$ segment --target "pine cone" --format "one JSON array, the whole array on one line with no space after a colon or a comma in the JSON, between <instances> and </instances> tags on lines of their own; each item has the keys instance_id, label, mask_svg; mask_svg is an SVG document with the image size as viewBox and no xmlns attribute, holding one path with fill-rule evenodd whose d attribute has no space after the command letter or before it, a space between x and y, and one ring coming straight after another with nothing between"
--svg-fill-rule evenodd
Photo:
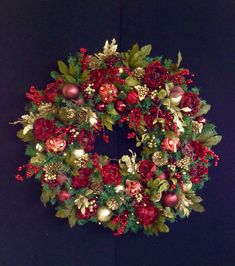
<instances>
[{"instance_id":1,"label":"pine cone","mask_svg":"<svg viewBox=\"0 0 235 266\"><path fill-rule=\"evenodd\" d=\"M107 207L112 210L117 210L119 207L119 205L118 201L114 198L110 198L106 203Z\"/></svg>"},{"instance_id":2,"label":"pine cone","mask_svg":"<svg viewBox=\"0 0 235 266\"><path fill-rule=\"evenodd\" d=\"M104 188L103 185L103 184L101 180L95 180L93 181L92 182L90 188L92 189L94 194L100 194L102 193Z\"/></svg>"}]
</instances>

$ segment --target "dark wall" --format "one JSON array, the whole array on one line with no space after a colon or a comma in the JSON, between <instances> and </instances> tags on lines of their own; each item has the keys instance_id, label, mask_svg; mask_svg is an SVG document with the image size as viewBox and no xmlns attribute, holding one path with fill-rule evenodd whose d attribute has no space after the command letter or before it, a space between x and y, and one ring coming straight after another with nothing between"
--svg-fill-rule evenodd
<instances>
[{"instance_id":1,"label":"dark wall","mask_svg":"<svg viewBox=\"0 0 235 266\"><path fill-rule=\"evenodd\" d=\"M128 0L124 1L98 0L51 1L27 0L12 1L0 0L0 84L1 120L0 217L0 266L7 266L126 266L133 265L138 266L193 265L200 266L209 265L228 266L235 265L234 206L234 172L233 168L234 158L234 91L235 77L234 54L235 37L234 33L235 15L235 2L227 0L221 1L174 1ZM19 183L14 180L17 166L27 161L24 152L24 145L15 137L16 127L8 126L8 121L13 121L22 114L25 103L24 93L32 83L41 88L49 81L49 71L54 69L57 59L65 59L70 52L74 52L81 47L86 47L90 53L101 49L105 40L114 38L118 40L120 49L126 49L136 42L142 44L153 43L153 53L175 58L179 49L183 55L183 66L191 68L196 74L195 84L201 87L201 94L213 107L207 118L214 122L223 136L223 141L215 150L221 157L220 167L210 170L211 180L199 194L205 199L206 214L193 213L189 218L171 225L171 232L158 238L144 236L142 232L135 235L131 233L119 238L114 238L111 232L97 225L90 224L72 229L68 227L66 221L55 219L53 207L44 208L40 202L40 185L31 180ZM126 151L124 140L113 136L113 152L119 154Z\"/></svg>"}]
</instances>

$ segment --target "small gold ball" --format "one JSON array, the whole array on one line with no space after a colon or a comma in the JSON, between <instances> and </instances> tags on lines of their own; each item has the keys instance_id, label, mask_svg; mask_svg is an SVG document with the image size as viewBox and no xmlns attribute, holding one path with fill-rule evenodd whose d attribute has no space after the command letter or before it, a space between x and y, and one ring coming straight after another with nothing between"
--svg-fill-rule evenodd
<instances>
[{"instance_id":1,"label":"small gold ball","mask_svg":"<svg viewBox=\"0 0 235 266\"><path fill-rule=\"evenodd\" d=\"M112 211L108 208L104 206L100 207L99 207L97 211L97 219L101 222L106 222L110 220L112 216Z\"/></svg>"}]
</instances>

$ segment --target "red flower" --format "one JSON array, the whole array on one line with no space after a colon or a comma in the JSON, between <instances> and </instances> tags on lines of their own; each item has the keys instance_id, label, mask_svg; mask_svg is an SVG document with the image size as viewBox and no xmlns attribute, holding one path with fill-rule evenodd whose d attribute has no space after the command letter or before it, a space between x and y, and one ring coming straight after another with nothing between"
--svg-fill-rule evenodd
<instances>
[{"instance_id":1,"label":"red flower","mask_svg":"<svg viewBox=\"0 0 235 266\"><path fill-rule=\"evenodd\" d=\"M101 100L105 103L110 103L116 100L116 99L118 95L118 90L116 86L110 83L105 83L100 87L99 92L99 94L101 98Z\"/></svg>"},{"instance_id":2,"label":"red flower","mask_svg":"<svg viewBox=\"0 0 235 266\"><path fill-rule=\"evenodd\" d=\"M46 88L45 91L45 92L44 96L46 101L49 102L54 102L57 95L58 95L59 91L58 84L56 83L49 83Z\"/></svg>"},{"instance_id":3,"label":"red flower","mask_svg":"<svg viewBox=\"0 0 235 266\"><path fill-rule=\"evenodd\" d=\"M120 173L118 164L107 163L103 168L102 171L103 178L103 182L106 184L115 185L115 186L120 184L122 180L121 175Z\"/></svg>"},{"instance_id":4,"label":"red flower","mask_svg":"<svg viewBox=\"0 0 235 266\"><path fill-rule=\"evenodd\" d=\"M149 88L153 89L157 89L164 84L165 81L168 77L168 73L167 69L162 66L160 62L156 61L151 62L146 68L145 72L144 81Z\"/></svg>"},{"instance_id":5,"label":"red flower","mask_svg":"<svg viewBox=\"0 0 235 266\"><path fill-rule=\"evenodd\" d=\"M139 102L139 98L138 93L134 90L133 90L129 92L128 93L126 98L126 102L129 104L137 104Z\"/></svg>"},{"instance_id":6,"label":"red flower","mask_svg":"<svg viewBox=\"0 0 235 266\"><path fill-rule=\"evenodd\" d=\"M92 134L93 133L84 129L80 129L82 130L80 131L78 136L77 141L82 145L86 152L89 152L94 149L95 136Z\"/></svg>"},{"instance_id":7,"label":"red flower","mask_svg":"<svg viewBox=\"0 0 235 266\"><path fill-rule=\"evenodd\" d=\"M140 205L136 208L135 213L137 218L140 223L145 226L152 224L156 219L158 215L158 209L152 205L143 206L145 205Z\"/></svg>"},{"instance_id":8,"label":"red flower","mask_svg":"<svg viewBox=\"0 0 235 266\"><path fill-rule=\"evenodd\" d=\"M190 179L192 183L199 183L202 179L204 175L208 174L208 169L207 167L203 165L198 163L199 164L196 164L192 169L191 167L190 173L191 177Z\"/></svg>"},{"instance_id":9,"label":"red flower","mask_svg":"<svg viewBox=\"0 0 235 266\"><path fill-rule=\"evenodd\" d=\"M142 180L146 181L146 182L150 180L153 176L155 172L157 169L156 165L150 160L142 160L140 163L139 167L139 171L142 178Z\"/></svg>"},{"instance_id":10,"label":"red flower","mask_svg":"<svg viewBox=\"0 0 235 266\"><path fill-rule=\"evenodd\" d=\"M89 176L91 175L92 171L91 169L87 168L83 168L78 171L78 175L73 177L72 181L72 185L74 188L78 188L87 187L89 184Z\"/></svg>"},{"instance_id":11,"label":"red flower","mask_svg":"<svg viewBox=\"0 0 235 266\"><path fill-rule=\"evenodd\" d=\"M98 89L104 82L106 71L103 69L99 69L101 70L92 70L90 74L90 83L91 83L95 84L92 86L96 89Z\"/></svg>"},{"instance_id":12,"label":"red flower","mask_svg":"<svg viewBox=\"0 0 235 266\"><path fill-rule=\"evenodd\" d=\"M40 141L44 141L46 140L54 134L56 129L55 123L53 120L43 119L45 118L40 118L36 120L34 124L33 133L36 139Z\"/></svg>"},{"instance_id":13,"label":"red flower","mask_svg":"<svg viewBox=\"0 0 235 266\"><path fill-rule=\"evenodd\" d=\"M190 116L192 116L196 114L199 110L200 104L200 100L197 94L196 94L192 92L185 92L182 96L182 98L179 105L181 109L182 108L188 108L188 111L184 111L184 113Z\"/></svg>"}]
</instances>

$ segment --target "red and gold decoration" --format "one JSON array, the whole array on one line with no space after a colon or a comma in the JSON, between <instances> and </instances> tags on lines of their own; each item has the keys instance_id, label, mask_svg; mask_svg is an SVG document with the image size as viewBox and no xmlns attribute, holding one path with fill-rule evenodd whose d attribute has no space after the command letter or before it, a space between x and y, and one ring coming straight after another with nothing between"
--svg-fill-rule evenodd
<instances>
[{"instance_id":1,"label":"red and gold decoration","mask_svg":"<svg viewBox=\"0 0 235 266\"><path fill-rule=\"evenodd\" d=\"M136 232L142 228L147 235L157 235L162 232L168 232L170 223L180 218L188 217L191 211L203 212L202 198L195 194L208 179L208 169L212 162L217 166L219 158L211 148L221 140L221 136L217 135L214 125L205 119L205 115L210 109L210 105L200 97L198 88L191 85L193 74L187 69L180 67L182 58L179 52L177 62L159 57L150 57L151 45L140 47L136 43L130 50L120 53L117 49L116 40L106 41L102 52L90 55L84 47L74 56L70 56L67 63L58 60L58 71L52 71L51 75L55 82L48 83L41 91L32 85L26 96L30 102L27 106L27 112L17 122L23 126L17 133L18 138L27 143L26 153L30 158L29 163L19 167L16 179L20 181L33 177L40 182L42 189L41 200L43 204L52 203L56 209L56 217L67 218L70 226L82 225L88 222L95 222L114 231L115 237L129 231ZM134 139L141 151L138 155L130 149L120 158L110 158L106 155L94 152L96 138L99 134L105 143L109 143L108 133L117 125L122 126L126 124L129 129L126 135L127 139Z\"/></svg>"}]
</instances>

